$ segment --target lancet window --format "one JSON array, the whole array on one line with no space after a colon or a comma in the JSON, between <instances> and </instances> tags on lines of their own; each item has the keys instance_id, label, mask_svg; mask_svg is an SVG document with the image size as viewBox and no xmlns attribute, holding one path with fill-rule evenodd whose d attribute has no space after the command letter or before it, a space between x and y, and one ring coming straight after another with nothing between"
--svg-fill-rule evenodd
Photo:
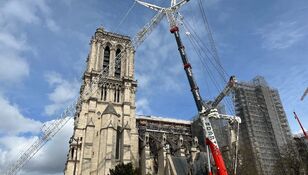
<instances>
[{"instance_id":1,"label":"lancet window","mask_svg":"<svg viewBox=\"0 0 308 175\"><path fill-rule=\"evenodd\" d=\"M116 51L115 66L115 77L117 78L121 78L121 58L122 54L120 49L117 49Z\"/></svg>"},{"instance_id":2,"label":"lancet window","mask_svg":"<svg viewBox=\"0 0 308 175\"><path fill-rule=\"evenodd\" d=\"M102 69L103 67L103 73L107 75L108 75L109 71L110 54L110 50L109 46L106 46L104 50L103 66Z\"/></svg>"}]
</instances>

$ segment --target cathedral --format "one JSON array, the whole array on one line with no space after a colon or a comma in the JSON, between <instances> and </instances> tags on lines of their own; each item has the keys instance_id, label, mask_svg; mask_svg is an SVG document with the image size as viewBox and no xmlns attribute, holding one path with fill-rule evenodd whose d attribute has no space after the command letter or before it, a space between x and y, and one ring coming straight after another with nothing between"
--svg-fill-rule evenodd
<instances>
[{"instance_id":1,"label":"cathedral","mask_svg":"<svg viewBox=\"0 0 308 175\"><path fill-rule=\"evenodd\" d=\"M194 174L202 174L206 173L206 155L204 151L204 144L200 144L197 137L192 135L192 121L174 119L151 116L136 116L135 96L137 87L137 82L134 76L134 49L131 41L129 37L106 31L102 28L98 28L91 40L90 45L90 51L87 60L87 67L83 76L83 83L80 89L80 99L74 119L74 133L70 140L69 151L64 171L65 175L106 175L110 174L110 170L120 163L132 163L133 167L142 175L151 174L167 175Z\"/></svg>"}]
</instances>

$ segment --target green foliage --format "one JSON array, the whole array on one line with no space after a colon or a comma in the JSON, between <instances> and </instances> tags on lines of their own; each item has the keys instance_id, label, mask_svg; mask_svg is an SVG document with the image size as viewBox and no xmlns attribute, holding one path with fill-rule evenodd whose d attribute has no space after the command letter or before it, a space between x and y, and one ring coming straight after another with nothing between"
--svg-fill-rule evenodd
<instances>
[{"instance_id":1,"label":"green foliage","mask_svg":"<svg viewBox=\"0 0 308 175\"><path fill-rule=\"evenodd\" d=\"M129 164L120 163L122 164L118 164L115 168L116 169L110 169L110 175L137 175L137 170L133 168L133 167L132 163L127 163Z\"/></svg>"}]
</instances>

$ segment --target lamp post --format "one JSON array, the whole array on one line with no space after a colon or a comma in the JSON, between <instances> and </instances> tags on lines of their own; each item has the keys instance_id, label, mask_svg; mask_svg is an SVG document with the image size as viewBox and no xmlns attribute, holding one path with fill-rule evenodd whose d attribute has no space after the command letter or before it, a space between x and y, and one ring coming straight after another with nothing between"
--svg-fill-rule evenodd
<instances>
[{"instance_id":1,"label":"lamp post","mask_svg":"<svg viewBox=\"0 0 308 175\"><path fill-rule=\"evenodd\" d=\"M73 175L76 175L76 166L77 162L78 148L79 140L78 136L77 139L73 138L74 137L71 137L70 142L70 144L74 141L72 140L76 141L77 144L76 149L76 154L74 162L74 168Z\"/></svg>"}]
</instances>

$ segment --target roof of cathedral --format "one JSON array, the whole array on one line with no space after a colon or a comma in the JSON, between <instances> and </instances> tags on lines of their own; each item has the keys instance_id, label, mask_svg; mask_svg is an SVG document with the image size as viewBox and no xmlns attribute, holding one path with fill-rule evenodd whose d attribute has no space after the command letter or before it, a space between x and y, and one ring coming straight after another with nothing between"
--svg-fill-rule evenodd
<instances>
[{"instance_id":1,"label":"roof of cathedral","mask_svg":"<svg viewBox=\"0 0 308 175\"><path fill-rule=\"evenodd\" d=\"M111 103L108 104L108 105L102 114L102 115L107 114L113 114L118 116L119 115L114 108L113 104Z\"/></svg>"},{"instance_id":2,"label":"roof of cathedral","mask_svg":"<svg viewBox=\"0 0 308 175\"><path fill-rule=\"evenodd\" d=\"M137 115L136 117L137 121L139 119L149 120L156 121L169 122L183 124L192 124L192 121L189 120L185 120L172 118L161 117L149 115L145 116L147 115Z\"/></svg>"}]
</instances>

